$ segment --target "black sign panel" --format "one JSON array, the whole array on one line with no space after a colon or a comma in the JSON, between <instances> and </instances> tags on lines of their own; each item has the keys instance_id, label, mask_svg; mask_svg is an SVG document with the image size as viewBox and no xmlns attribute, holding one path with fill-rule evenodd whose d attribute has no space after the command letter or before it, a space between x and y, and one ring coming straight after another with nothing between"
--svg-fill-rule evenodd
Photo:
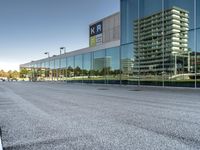
<instances>
[{"instance_id":1,"label":"black sign panel","mask_svg":"<svg viewBox=\"0 0 200 150\"><path fill-rule=\"evenodd\" d=\"M103 32L103 23L102 22L103 21L99 22L91 26L90 27L90 37L93 36L100 34Z\"/></svg>"}]
</instances>

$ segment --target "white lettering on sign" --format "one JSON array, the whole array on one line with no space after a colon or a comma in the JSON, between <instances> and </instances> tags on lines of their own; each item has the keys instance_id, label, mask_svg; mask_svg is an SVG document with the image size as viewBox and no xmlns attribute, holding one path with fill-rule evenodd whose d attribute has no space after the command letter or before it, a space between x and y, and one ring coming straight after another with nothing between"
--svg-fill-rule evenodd
<instances>
[{"instance_id":1,"label":"white lettering on sign","mask_svg":"<svg viewBox=\"0 0 200 150\"><path fill-rule=\"evenodd\" d=\"M97 36L96 34L96 46L99 45L101 45L103 41L103 35L102 34L98 34Z\"/></svg>"},{"instance_id":2,"label":"white lettering on sign","mask_svg":"<svg viewBox=\"0 0 200 150\"><path fill-rule=\"evenodd\" d=\"M91 27L90 29L90 33L91 35L95 34L95 27Z\"/></svg>"},{"instance_id":3,"label":"white lettering on sign","mask_svg":"<svg viewBox=\"0 0 200 150\"><path fill-rule=\"evenodd\" d=\"M98 26L97 24L97 31L96 29L97 33L101 33L102 31L102 27L100 23Z\"/></svg>"}]
</instances>

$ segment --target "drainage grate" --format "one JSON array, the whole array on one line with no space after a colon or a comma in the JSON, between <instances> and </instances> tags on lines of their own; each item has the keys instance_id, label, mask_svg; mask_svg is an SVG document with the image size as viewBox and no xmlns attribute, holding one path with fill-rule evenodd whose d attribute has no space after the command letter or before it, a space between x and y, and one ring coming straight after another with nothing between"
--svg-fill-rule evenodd
<instances>
[{"instance_id":1,"label":"drainage grate","mask_svg":"<svg viewBox=\"0 0 200 150\"><path fill-rule=\"evenodd\" d=\"M110 90L107 88L99 88L96 90Z\"/></svg>"},{"instance_id":2,"label":"drainage grate","mask_svg":"<svg viewBox=\"0 0 200 150\"><path fill-rule=\"evenodd\" d=\"M140 89L131 89L128 91L143 91Z\"/></svg>"}]
</instances>

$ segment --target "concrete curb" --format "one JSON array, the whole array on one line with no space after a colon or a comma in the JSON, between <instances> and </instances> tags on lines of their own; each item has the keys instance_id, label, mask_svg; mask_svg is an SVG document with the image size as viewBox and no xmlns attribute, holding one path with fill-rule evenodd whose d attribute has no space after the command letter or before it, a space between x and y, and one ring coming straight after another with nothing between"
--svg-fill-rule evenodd
<instances>
[{"instance_id":1,"label":"concrete curb","mask_svg":"<svg viewBox=\"0 0 200 150\"><path fill-rule=\"evenodd\" d=\"M0 127L0 150L3 150L2 142L1 138L2 140L2 132Z\"/></svg>"}]
</instances>

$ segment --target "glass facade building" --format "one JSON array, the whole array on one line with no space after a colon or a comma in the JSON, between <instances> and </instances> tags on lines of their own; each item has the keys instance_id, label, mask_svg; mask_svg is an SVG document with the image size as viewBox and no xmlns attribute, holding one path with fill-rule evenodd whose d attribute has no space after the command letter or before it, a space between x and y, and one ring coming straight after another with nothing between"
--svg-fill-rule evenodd
<instances>
[{"instance_id":1,"label":"glass facade building","mask_svg":"<svg viewBox=\"0 0 200 150\"><path fill-rule=\"evenodd\" d=\"M173 86L200 87L200 77L199 70L200 64L199 41L200 29L199 31L200 21L200 2L197 0L151 0L151 2L148 0L121 0L121 46L123 54L129 53L125 59L129 59L130 53L133 53L133 69L128 77L128 84L135 84L133 83L148 85ZM139 82L133 82L137 80Z\"/></svg>"},{"instance_id":2,"label":"glass facade building","mask_svg":"<svg viewBox=\"0 0 200 150\"><path fill-rule=\"evenodd\" d=\"M165 86L194 87L200 87L200 0L120 0L120 42L115 42L115 44L99 46L68 53L58 56L40 60L21 65L20 68L28 68L30 71L29 78L40 80L60 80L68 82L91 83L114 84L142 85ZM108 36L112 39L112 33Z\"/></svg>"}]
</instances>

